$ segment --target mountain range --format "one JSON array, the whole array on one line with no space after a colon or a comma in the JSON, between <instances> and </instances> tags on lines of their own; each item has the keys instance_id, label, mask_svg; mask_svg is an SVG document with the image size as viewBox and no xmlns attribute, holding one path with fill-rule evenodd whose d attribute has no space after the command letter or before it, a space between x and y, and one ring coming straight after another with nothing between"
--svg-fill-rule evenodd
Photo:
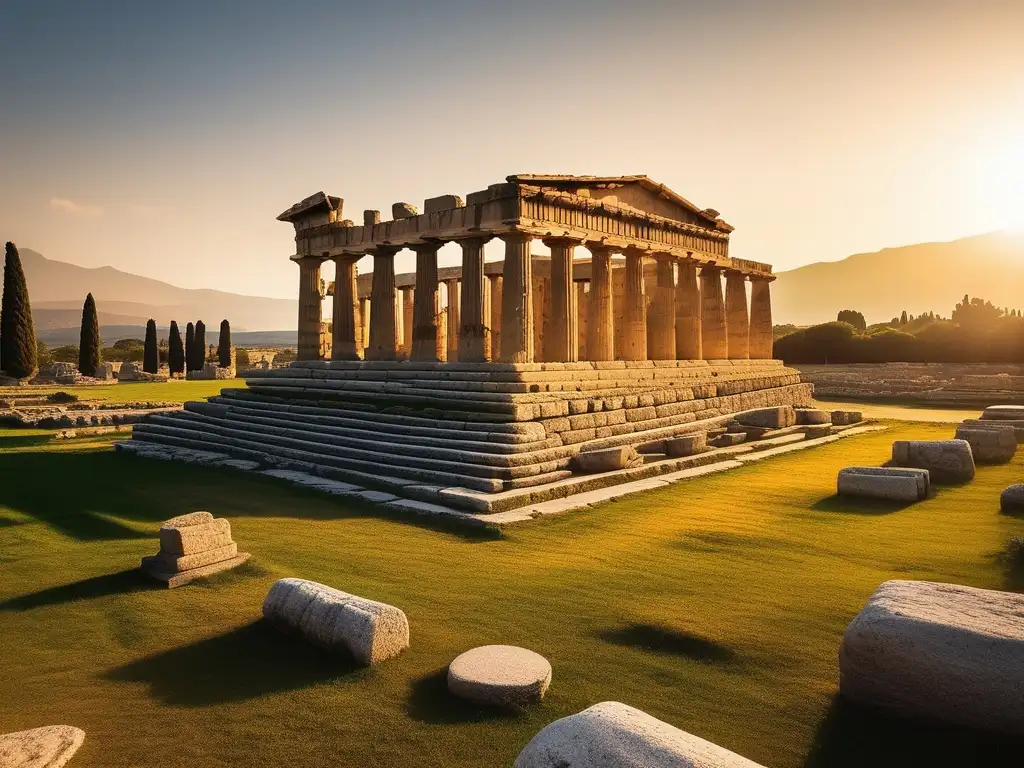
<instances>
[{"instance_id":1,"label":"mountain range","mask_svg":"<svg viewBox=\"0 0 1024 768\"><path fill-rule=\"evenodd\" d=\"M915 315L932 311L947 317L964 294L982 297L1001 307L1024 308L1024 235L996 232L945 242L917 244L850 256L840 261L816 263L780 273L772 288L775 323L805 325L834 320L840 309L859 309L870 323L887 321L905 311ZM47 258L27 248L20 251L28 283L38 336L51 345L76 342L85 292L92 292L97 302L102 335L106 339L142 337L146 321L152 317L163 328L174 318L181 324L202 318L212 329L224 318L231 320L234 338L255 345L294 344L297 309L296 300L248 296L208 289L187 289L108 267L85 268Z\"/></svg>"}]
</instances>

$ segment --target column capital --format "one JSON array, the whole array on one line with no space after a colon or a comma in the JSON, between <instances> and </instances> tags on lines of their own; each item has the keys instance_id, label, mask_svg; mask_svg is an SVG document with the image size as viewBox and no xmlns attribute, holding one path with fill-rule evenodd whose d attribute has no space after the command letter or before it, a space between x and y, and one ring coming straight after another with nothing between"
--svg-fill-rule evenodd
<instances>
[{"instance_id":1,"label":"column capital","mask_svg":"<svg viewBox=\"0 0 1024 768\"><path fill-rule=\"evenodd\" d=\"M429 240L424 242L411 244L405 246L417 254L423 253L427 254L435 252L441 248L446 242L442 240Z\"/></svg>"},{"instance_id":2,"label":"column capital","mask_svg":"<svg viewBox=\"0 0 1024 768\"><path fill-rule=\"evenodd\" d=\"M674 263L678 260L678 257L670 253L656 251L649 254L655 261L662 262L666 262L666 261Z\"/></svg>"},{"instance_id":3,"label":"column capital","mask_svg":"<svg viewBox=\"0 0 1024 768\"><path fill-rule=\"evenodd\" d=\"M461 235L452 239L453 242L457 242L462 247L478 247L482 246L497 236L491 232L480 232L465 235Z\"/></svg>"},{"instance_id":4,"label":"column capital","mask_svg":"<svg viewBox=\"0 0 1024 768\"><path fill-rule=\"evenodd\" d=\"M406 246L388 245L376 245L367 252L374 257L393 257Z\"/></svg>"},{"instance_id":5,"label":"column capital","mask_svg":"<svg viewBox=\"0 0 1024 768\"><path fill-rule=\"evenodd\" d=\"M535 239L535 235L521 230L511 230L513 231L499 232L494 235L507 244L518 244L527 243Z\"/></svg>"},{"instance_id":6,"label":"column capital","mask_svg":"<svg viewBox=\"0 0 1024 768\"><path fill-rule=\"evenodd\" d=\"M767 275L765 274L749 273L746 275L750 278L751 282L774 282L777 278L777 276L773 274Z\"/></svg>"},{"instance_id":7,"label":"column capital","mask_svg":"<svg viewBox=\"0 0 1024 768\"><path fill-rule=\"evenodd\" d=\"M576 247L585 244L582 238L574 238L566 236L551 236L547 237L541 238L541 242L546 246L550 248L564 246Z\"/></svg>"}]
</instances>

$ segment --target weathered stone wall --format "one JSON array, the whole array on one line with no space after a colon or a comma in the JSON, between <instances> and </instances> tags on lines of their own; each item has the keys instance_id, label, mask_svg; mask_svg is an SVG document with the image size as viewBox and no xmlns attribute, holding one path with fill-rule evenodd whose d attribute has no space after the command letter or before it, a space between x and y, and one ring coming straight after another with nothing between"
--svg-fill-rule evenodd
<instances>
[{"instance_id":1,"label":"weathered stone wall","mask_svg":"<svg viewBox=\"0 0 1024 768\"><path fill-rule=\"evenodd\" d=\"M1008 364L957 364L886 363L882 364L795 365L804 381L814 384L816 394L823 398L894 398L918 400L929 403L976 404L986 405L996 401L1011 403L1024 402L1024 366Z\"/></svg>"}]
</instances>

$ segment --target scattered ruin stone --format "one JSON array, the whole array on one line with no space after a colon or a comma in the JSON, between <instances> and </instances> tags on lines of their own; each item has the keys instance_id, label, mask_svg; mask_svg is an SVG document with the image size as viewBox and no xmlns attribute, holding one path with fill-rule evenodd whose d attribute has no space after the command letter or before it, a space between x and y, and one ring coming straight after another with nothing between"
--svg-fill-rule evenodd
<instances>
[{"instance_id":1,"label":"scattered ruin stone","mask_svg":"<svg viewBox=\"0 0 1024 768\"><path fill-rule=\"evenodd\" d=\"M575 469L580 472L587 473L607 472L635 467L643 465L643 458L633 446L626 445L607 449L582 452L575 457Z\"/></svg>"},{"instance_id":2,"label":"scattered ruin stone","mask_svg":"<svg viewBox=\"0 0 1024 768\"><path fill-rule=\"evenodd\" d=\"M393 606L352 595L316 582L293 578L284 578L273 584L263 604L263 616L269 622L283 629L300 633L309 642L332 651L349 653L363 665L372 665L396 656L409 646L410 635L408 621L404 612Z\"/></svg>"},{"instance_id":3,"label":"scattered ruin stone","mask_svg":"<svg viewBox=\"0 0 1024 768\"><path fill-rule=\"evenodd\" d=\"M794 426L797 422L796 410L791 406L779 406L777 407L760 409L738 414L735 419L742 425L752 427L759 427L771 429L776 429Z\"/></svg>"},{"instance_id":4,"label":"scattered ruin stone","mask_svg":"<svg viewBox=\"0 0 1024 768\"><path fill-rule=\"evenodd\" d=\"M464 202L462 198L456 195L444 195L426 199L424 205L424 213L429 214L452 209L464 207Z\"/></svg>"},{"instance_id":5,"label":"scattered ruin stone","mask_svg":"<svg viewBox=\"0 0 1024 768\"><path fill-rule=\"evenodd\" d=\"M842 496L867 497L895 501L913 502L927 498L930 482L929 471L925 469L886 467L851 467L840 470L837 481L837 493Z\"/></svg>"},{"instance_id":6,"label":"scattered ruin stone","mask_svg":"<svg viewBox=\"0 0 1024 768\"><path fill-rule=\"evenodd\" d=\"M664 449L667 456L673 458L690 456L707 451L707 433L703 432L697 432L678 436L665 440L664 445Z\"/></svg>"},{"instance_id":7,"label":"scattered ruin stone","mask_svg":"<svg viewBox=\"0 0 1024 768\"><path fill-rule=\"evenodd\" d=\"M519 708L540 701L551 683L552 670L548 661L537 653L523 648L506 645L489 645L476 648L461 654L449 666L447 677L448 688L455 695L481 704L514 708Z\"/></svg>"},{"instance_id":8,"label":"scattered ruin stone","mask_svg":"<svg viewBox=\"0 0 1024 768\"><path fill-rule=\"evenodd\" d=\"M997 405L986 408L981 418L984 420L1024 420L1024 406L1018 405Z\"/></svg>"},{"instance_id":9,"label":"scattered ruin stone","mask_svg":"<svg viewBox=\"0 0 1024 768\"><path fill-rule=\"evenodd\" d=\"M977 463L992 464L1000 464L1009 462L1016 453L1017 445L1016 435L1012 428L999 429L977 428L961 426L956 429L955 439L964 440L970 444L973 457Z\"/></svg>"},{"instance_id":10,"label":"scattered ruin stone","mask_svg":"<svg viewBox=\"0 0 1024 768\"><path fill-rule=\"evenodd\" d=\"M85 740L85 732L77 727L62 725L54 725L0 735L0 768L60 768L65 766Z\"/></svg>"},{"instance_id":11,"label":"scattered ruin stone","mask_svg":"<svg viewBox=\"0 0 1024 768\"><path fill-rule=\"evenodd\" d=\"M604 702L549 724L533 738L515 760L516 768L763 768L752 761L657 719L640 710L618 702Z\"/></svg>"},{"instance_id":12,"label":"scattered ruin stone","mask_svg":"<svg viewBox=\"0 0 1024 768\"><path fill-rule=\"evenodd\" d=\"M394 220L415 217L419 215L418 211L416 206L410 203L404 202L397 202L392 205L392 216Z\"/></svg>"},{"instance_id":13,"label":"scattered ruin stone","mask_svg":"<svg viewBox=\"0 0 1024 768\"><path fill-rule=\"evenodd\" d=\"M814 439L829 436L832 432L833 425L830 422L825 424L814 424L806 426L802 431L808 439Z\"/></svg>"},{"instance_id":14,"label":"scattered ruin stone","mask_svg":"<svg viewBox=\"0 0 1024 768\"><path fill-rule=\"evenodd\" d=\"M1001 511L1008 514L1024 514L1024 484L1016 484L1010 486L1003 491L1001 495Z\"/></svg>"},{"instance_id":15,"label":"scattered ruin stone","mask_svg":"<svg viewBox=\"0 0 1024 768\"><path fill-rule=\"evenodd\" d=\"M931 481L940 484L959 484L973 480L976 470L970 444L964 440L947 440L943 441L896 441L893 445L891 466L919 468L929 470Z\"/></svg>"},{"instance_id":16,"label":"scattered ruin stone","mask_svg":"<svg viewBox=\"0 0 1024 768\"><path fill-rule=\"evenodd\" d=\"M796 423L799 425L822 425L831 423L831 413L818 409L796 409Z\"/></svg>"},{"instance_id":17,"label":"scattered ruin stone","mask_svg":"<svg viewBox=\"0 0 1024 768\"><path fill-rule=\"evenodd\" d=\"M1024 673L1024 595L930 582L891 581L881 584L845 632L840 652L840 694L853 701L879 707L901 716L931 718L957 725L1024 734L1024 697L1021 690Z\"/></svg>"},{"instance_id":18,"label":"scattered ruin stone","mask_svg":"<svg viewBox=\"0 0 1024 768\"><path fill-rule=\"evenodd\" d=\"M149 373L144 371L141 363L127 361L122 363L117 373L117 377L118 381L148 382L165 382L169 380L168 374L164 373Z\"/></svg>"},{"instance_id":19,"label":"scattered ruin stone","mask_svg":"<svg viewBox=\"0 0 1024 768\"><path fill-rule=\"evenodd\" d=\"M976 428L991 429L996 429L1013 428L1018 445L1024 443L1024 420L1011 420L1013 419L999 420L966 419L962 422L964 426Z\"/></svg>"},{"instance_id":20,"label":"scattered ruin stone","mask_svg":"<svg viewBox=\"0 0 1024 768\"><path fill-rule=\"evenodd\" d=\"M237 567L249 559L249 553L239 552L231 537L229 520L215 519L210 513L203 511L178 516L164 522L160 530L160 550L157 555L142 558L141 568L144 572L165 583L170 588L181 586L197 579Z\"/></svg>"},{"instance_id":21,"label":"scattered ruin stone","mask_svg":"<svg viewBox=\"0 0 1024 768\"><path fill-rule=\"evenodd\" d=\"M708 442L713 446L718 448L727 447L738 445L746 441L747 437L746 433L742 432L726 432L715 437Z\"/></svg>"}]
</instances>

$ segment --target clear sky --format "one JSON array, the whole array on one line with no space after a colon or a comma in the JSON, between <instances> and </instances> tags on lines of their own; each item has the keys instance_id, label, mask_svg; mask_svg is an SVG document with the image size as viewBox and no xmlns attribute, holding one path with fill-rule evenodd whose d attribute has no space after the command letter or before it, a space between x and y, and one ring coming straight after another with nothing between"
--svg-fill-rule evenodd
<instances>
[{"instance_id":1,"label":"clear sky","mask_svg":"<svg viewBox=\"0 0 1024 768\"><path fill-rule=\"evenodd\" d=\"M603 2L599 0L439 0L419 2L137 2L4 0L0 13L0 238L85 267L107 265L183 285L285 297L298 293L290 227L274 217L297 200L321 189L344 198L346 216L359 221L364 207L390 211L391 202L482 189L512 173L647 174L704 207L714 207L734 226L732 255L773 263L778 270L890 246L1024 226L1024 0L732 0Z\"/></svg>"}]
</instances>

